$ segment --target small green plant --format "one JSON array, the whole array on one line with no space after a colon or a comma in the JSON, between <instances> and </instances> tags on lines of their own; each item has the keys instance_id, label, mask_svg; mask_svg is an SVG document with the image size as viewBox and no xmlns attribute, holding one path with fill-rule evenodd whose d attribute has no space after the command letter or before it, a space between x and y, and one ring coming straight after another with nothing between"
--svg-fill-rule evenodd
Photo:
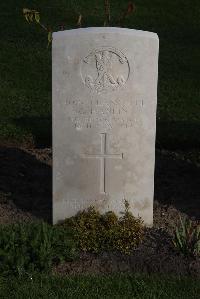
<instances>
[{"instance_id":1,"label":"small green plant","mask_svg":"<svg viewBox=\"0 0 200 299\"><path fill-rule=\"evenodd\" d=\"M179 250L185 255L195 256L199 256L200 254L200 225L197 223L193 222L189 219L182 219L180 216L180 225L175 229L173 243L175 247Z\"/></svg>"},{"instance_id":2,"label":"small green plant","mask_svg":"<svg viewBox=\"0 0 200 299\"><path fill-rule=\"evenodd\" d=\"M31 273L35 271L41 271L48 272L53 264L66 260L71 260L75 255L75 244L69 231L65 228L53 226L53 227L43 222L41 223L5 225L0 226L0 273L7 274L14 273L23 274L24 272Z\"/></svg>"},{"instance_id":3,"label":"small green plant","mask_svg":"<svg viewBox=\"0 0 200 299\"><path fill-rule=\"evenodd\" d=\"M116 250L126 254L128 254L141 243L144 234L144 230L143 221L139 218L135 218L129 210L129 205L127 201L125 201L125 211L121 217L117 217L114 212L108 212L102 215L92 207L87 210L80 212L74 217L67 219L65 222L66 225L69 225L74 228L76 237L80 250L92 252L97 253L104 250Z\"/></svg>"}]
</instances>

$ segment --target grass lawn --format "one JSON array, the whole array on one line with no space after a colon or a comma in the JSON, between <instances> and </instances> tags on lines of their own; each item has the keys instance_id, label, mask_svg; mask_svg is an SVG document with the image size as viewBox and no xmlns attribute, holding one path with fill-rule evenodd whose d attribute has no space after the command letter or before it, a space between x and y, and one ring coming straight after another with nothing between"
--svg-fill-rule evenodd
<instances>
[{"instance_id":1,"label":"grass lawn","mask_svg":"<svg viewBox=\"0 0 200 299\"><path fill-rule=\"evenodd\" d=\"M51 145L51 49L46 49L47 39L46 34L34 24L28 25L22 15L22 11L24 7L35 9L41 12L42 21L55 31L59 31L59 24L64 24L66 29L75 28L79 11L83 16L83 27L92 26L102 26L104 21L103 0L94 1L88 0L51 0L47 1L37 0L30 1L26 0L9 0L0 2L0 24L1 28L0 45L0 139L6 140L10 139L19 141L33 139L38 144ZM158 33L160 40L159 75L157 127L157 146L172 148L196 148L200 146L200 88L199 84L200 80L199 66L200 62L200 40L199 36L200 22L199 12L200 4L198 0L177 0L161 1L135 0L136 12L125 21L124 27L153 31ZM126 6L128 1L111 0L112 25L115 25L121 12Z\"/></svg>"},{"instance_id":2,"label":"grass lawn","mask_svg":"<svg viewBox=\"0 0 200 299\"><path fill-rule=\"evenodd\" d=\"M42 0L8 0L0 2L0 25L1 29L0 42L0 141L20 141L28 142L32 140L39 145L47 146L51 145L51 49L47 49L47 35L35 25L26 23L21 11L25 7L41 11L42 21L55 31L59 31L59 24L64 24L66 29L75 28L79 12L83 15L83 27L92 26L102 26L104 21L103 0L50 0L46 1ZM157 32L160 40L158 99L157 128L157 146L172 149L191 149L200 147L200 46L199 30L200 26L200 0L171 0L167 1L151 0L135 0L136 12L128 18L124 24L125 27ZM110 276L60 277L42 274L36 274L31 281L29 274L25 277L0 277L0 298L94 298L155 298L196 299L200 298L200 282L193 279L183 279L152 276L114 275ZM118 18L128 1L111 0L112 26Z\"/></svg>"},{"instance_id":3,"label":"grass lawn","mask_svg":"<svg viewBox=\"0 0 200 299\"><path fill-rule=\"evenodd\" d=\"M109 276L85 276L69 277L47 276L38 274L31 277L29 276L17 278L13 277L7 278L0 278L0 298L26 299L28 298L32 299L45 298L51 299L60 298L85 298L109 298L154 299L184 299L198 299L200 294L200 281L194 280L187 278L179 278L151 276L147 277L139 275L128 275L121 274Z\"/></svg>"}]
</instances>

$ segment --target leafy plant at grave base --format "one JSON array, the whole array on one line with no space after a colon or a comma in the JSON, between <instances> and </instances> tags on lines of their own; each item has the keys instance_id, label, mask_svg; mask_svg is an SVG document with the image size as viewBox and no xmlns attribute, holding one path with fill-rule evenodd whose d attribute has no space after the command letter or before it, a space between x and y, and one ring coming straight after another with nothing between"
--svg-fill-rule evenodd
<instances>
[{"instance_id":1,"label":"leafy plant at grave base","mask_svg":"<svg viewBox=\"0 0 200 299\"><path fill-rule=\"evenodd\" d=\"M176 227L174 234L173 245L185 255L194 256L200 256L200 224L190 221L192 220L186 219L182 219L180 216L180 223L179 227Z\"/></svg>"},{"instance_id":2,"label":"leafy plant at grave base","mask_svg":"<svg viewBox=\"0 0 200 299\"><path fill-rule=\"evenodd\" d=\"M25 18L28 23L35 23L41 27L45 32L46 30L48 42L47 46L48 48L52 41L52 32L53 32L51 28L49 28L42 23L41 22L40 17L40 13L39 11L27 8L23 8L23 14ZM118 21L117 19L117 24L120 28L128 16L135 12L136 8L134 4L131 2L129 2L126 9L120 15ZM104 9L105 15L104 26L111 26L111 22L110 1L108 0L104 0ZM82 22L83 16L79 11L78 15L77 24L76 22L76 27L82 27ZM65 30L64 25L60 25L60 30Z\"/></svg>"},{"instance_id":3,"label":"leafy plant at grave base","mask_svg":"<svg viewBox=\"0 0 200 299\"><path fill-rule=\"evenodd\" d=\"M87 210L80 212L75 216L71 218L66 219L64 225L74 228L75 232L75 236L77 240L79 248L84 251L92 252L97 253L104 250L116 250L123 253L128 254L135 248L140 244L143 239L144 233L144 229L143 222L140 217L135 218L129 210L129 203L125 200L125 211L121 217L117 217L114 212L108 212L102 215L92 207Z\"/></svg>"},{"instance_id":4,"label":"leafy plant at grave base","mask_svg":"<svg viewBox=\"0 0 200 299\"><path fill-rule=\"evenodd\" d=\"M72 260L76 255L76 247L70 231L61 227L51 226L43 222L41 223L24 224L4 225L0 225L0 273L4 274L4 275L12 273L20 275L26 272L31 274L35 271L43 271L47 272L50 271L51 267L54 263L58 263L64 260Z\"/></svg>"}]
</instances>

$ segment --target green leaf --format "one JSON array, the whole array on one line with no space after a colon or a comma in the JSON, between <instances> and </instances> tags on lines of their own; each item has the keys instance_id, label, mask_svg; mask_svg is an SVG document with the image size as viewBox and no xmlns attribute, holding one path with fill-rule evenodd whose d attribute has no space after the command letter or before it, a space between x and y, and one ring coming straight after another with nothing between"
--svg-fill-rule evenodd
<instances>
[{"instance_id":1,"label":"green leaf","mask_svg":"<svg viewBox=\"0 0 200 299\"><path fill-rule=\"evenodd\" d=\"M30 23L29 21L29 17L28 14L25 14L24 16L27 22Z\"/></svg>"},{"instance_id":2,"label":"green leaf","mask_svg":"<svg viewBox=\"0 0 200 299\"><path fill-rule=\"evenodd\" d=\"M49 31L48 34L48 43L47 48L48 48L52 41L52 31Z\"/></svg>"},{"instance_id":3,"label":"green leaf","mask_svg":"<svg viewBox=\"0 0 200 299\"><path fill-rule=\"evenodd\" d=\"M31 13L30 12L29 17L30 22L33 22L33 19L34 15L35 14Z\"/></svg>"},{"instance_id":4,"label":"green leaf","mask_svg":"<svg viewBox=\"0 0 200 299\"><path fill-rule=\"evenodd\" d=\"M40 16L39 12L36 12L35 15L35 20L38 24L40 21Z\"/></svg>"},{"instance_id":5,"label":"green leaf","mask_svg":"<svg viewBox=\"0 0 200 299\"><path fill-rule=\"evenodd\" d=\"M200 241L200 225L198 225L196 229L197 240L198 238Z\"/></svg>"},{"instance_id":6,"label":"green leaf","mask_svg":"<svg viewBox=\"0 0 200 299\"><path fill-rule=\"evenodd\" d=\"M81 27L82 23L82 15L80 14L78 18L77 25L77 26Z\"/></svg>"},{"instance_id":7,"label":"green leaf","mask_svg":"<svg viewBox=\"0 0 200 299\"><path fill-rule=\"evenodd\" d=\"M50 30L48 33L48 41L51 42L52 40L52 32Z\"/></svg>"},{"instance_id":8,"label":"green leaf","mask_svg":"<svg viewBox=\"0 0 200 299\"><path fill-rule=\"evenodd\" d=\"M178 229L176 227L176 237L178 241L178 244L180 248L183 248L183 244L181 240L180 234Z\"/></svg>"},{"instance_id":9,"label":"green leaf","mask_svg":"<svg viewBox=\"0 0 200 299\"><path fill-rule=\"evenodd\" d=\"M23 13L24 15L30 13L32 11L30 9L24 8L23 9Z\"/></svg>"}]
</instances>

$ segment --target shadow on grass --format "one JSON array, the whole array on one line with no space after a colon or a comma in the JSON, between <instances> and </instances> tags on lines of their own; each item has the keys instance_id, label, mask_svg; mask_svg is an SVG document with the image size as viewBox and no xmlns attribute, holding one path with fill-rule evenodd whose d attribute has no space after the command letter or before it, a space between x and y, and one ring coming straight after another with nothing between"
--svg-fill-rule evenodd
<instances>
[{"instance_id":1,"label":"shadow on grass","mask_svg":"<svg viewBox=\"0 0 200 299\"><path fill-rule=\"evenodd\" d=\"M51 222L52 182L52 169L50 165L42 162L33 155L16 147L4 147L0 147L0 191L9 194L9 198L19 207L23 210L29 211L36 216ZM155 175L155 199L162 204L172 205L181 211L200 220L200 168L187 162L163 153L158 150L156 154ZM161 145L165 144L169 147L179 148L180 145L186 147L199 145L200 127L190 124L179 123L169 124L163 127L158 124L158 138ZM51 118L23 118L25 119L15 120L16 125L25 127L34 136L38 149L44 157L49 155L45 148L41 149L42 147L51 146ZM173 143L166 143L170 139ZM176 139L179 143L175 143Z\"/></svg>"},{"instance_id":2,"label":"shadow on grass","mask_svg":"<svg viewBox=\"0 0 200 299\"><path fill-rule=\"evenodd\" d=\"M159 148L163 148L171 150L175 150L178 149L183 150L187 150L195 148L199 148L200 150L200 121L199 123L195 122L181 121L158 121L157 119L157 129L156 136L157 134L156 143L156 147Z\"/></svg>"},{"instance_id":3,"label":"shadow on grass","mask_svg":"<svg viewBox=\"0 0 200 299\"><path fill-rule=\"evenodd\" d=\"M52 142L52 121L51 117L23 117L25 118L13 119L13 124L14 122L16 126L20 127L24 130L29 134L33 135L34 142L37 147L46 147L51 146Z\"/></svg>"},{"instance_id":4,"label":"shadow on grass","mask_svg":"<svg viewBox=\"0 0 200 299\"><path fill-rule=\"evenodd\" d=\"M35 156L24 151L18 148L10 147L0 147L0 192L7 195L7 199L12 201L19 208L25 211L29 212L33 215L37 217L45 220L51 223L52 195L52 171L50 166L37 160Z\"/></svg>"},{"instance_id":5,"label":"shadow on grass","mask_svg":"<svg viewBox=\"0 0 200 299\"><path fill-rule=\"evenodd\" d=\"M200 123L195 122L173 121L157 121L157 133L156 148L163 148L173 150L180 149L185 150L193 148L200 148ZM39 147L51 146L52 142L52 122L51 117L23 117L25 118L13 119L12 121L15 125L33 136L34 141L36 146Z\"/></svg>"},{"instance_id":6,"label":"shadow on grass","mask_svg":"<svg viewBox=\"0 0 200 299\"><path fill-rule=\"evenodd\" d=\"M200 123L194 122L173 121L173 122L167 121L163 122L157 120L156 145L157 148L172 150L181 150L200 149ZM35 146L40 148L52 146L52 121L51 116L47 117L29 117L9 119L0 119L0 135L5 136L4 140L10 138L13 139L20 140L22 136L32 136Z\"/></svg>"},{"instance_id":7,"label":"shadow on grass","mask_svg":"<svg viewBox=\"0 0 200 299\"><path fill-rule=\"evenodd\" d=\"M200 167L197 167L196 165L169 155L170 154L163 154L162 151L157 151L156 155L155 170L155 187L154 198L160 203L166 205L171 205L181 212L185 213L189 216L200 220Z\"/></svg>"},{"instance_id":8,"label":"shadow on grass","mask_svg":"<svg viewBox=\"0 0 200 299\"><path fill-rule=\"evenodd\" d=\"M52 167L44 162L37 159L36 156L19 148L2 146L0 149L0 192L8 195L8 199L14 202L17 207L32 214L37 217L45 220L51 223L52 215ZM172 205L180 211L185 213L189 216L200 220L200 199L199 195L200 187L200 168L185 161L175 159L162 153L158 150L156 154L155 177L155 193L154 198L160 203L166 205ZM51 160L51 150L45 149L36 150L38 156L44 160Z\"/></svg>"}]
</instances>

